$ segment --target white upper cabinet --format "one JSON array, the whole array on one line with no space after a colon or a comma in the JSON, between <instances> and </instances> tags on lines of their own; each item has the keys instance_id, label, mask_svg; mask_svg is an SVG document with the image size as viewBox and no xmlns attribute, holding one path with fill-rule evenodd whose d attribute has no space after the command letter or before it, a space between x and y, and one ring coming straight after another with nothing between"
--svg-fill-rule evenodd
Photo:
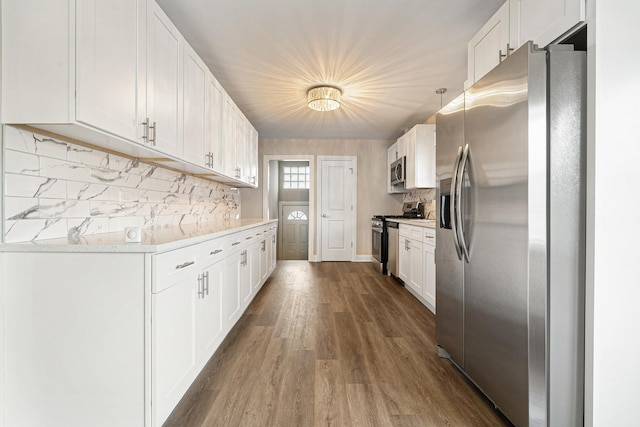
<instances>
[{"instance_id":1,"label":"white upper cabinet","mask_svg":"<svg viewBox=\"0 0 640 427\"><path fill-rule=\"evenodd\" d=\"M144 2L124 0L107 2L98 0L84 0L76 3L76 117L78 121L115 134L133 141L139 141L145 105L144 90L145 79L144 60L138 49L138 37L143 34L146 20Z\"/></svg>"},{"instance_id":2,"label":"white upper cabinet","mask_svg":"<svg viewBox=\"0 0 640 427\"><path fill-rule=\"evenodd\" d=\"M224 174L225 169L225 146L223 142L223 111L224 91L213 75L209 72L207 86L207 108L206 115L207 133L205 145L205 152L210 155L207 159L209 168Z\"/></svg>"},{"instance_id":3,"label":"white upper cabinet","mask_svg":"<svg viewBox=\"0 0 640 427\"><path fill-rule=\"evenodd\" d=\"M209 167L210 161L208 155L210 151L207 141L211 131L207 125L208 113L208 97L213 96L208 93L209 87L209 71L205 64L191 47L185 44L184 49L183 78L183 97L184 101L183 108L183 157L193 163Z\"/></svg>"},{"instance_id":4,"label":"white upper cabinet","mask_svg":"<svg viewBox=\"0 0 640 427\"><path fill-rule=\"evenodd\" d=\"M518 47L517 42L511 35L512 33L510 23L510 2L506 1L503 5L468 43L468 79L465 83L465 89L471 86L488 72L500 63L513 49Z\"/></svg>"},{"instance_id":5,"label":"white upper cabinet","mask_svg":"<svg viewBox=\"0 0 640 427\"><path fill-rule=\"evenodd\" d=\"M251 124L247 121L249 129L249 147L248 156L250 169L249 184L256 187L258 186L258 153L259 135L257 131Z\"/></svg>"},{"instance_id":6,"label":"white upper cabinet","mask_svg":"<svg viewBox=\"0 0 640 427\"><path fill-rule=\"evenodd\" d=\"M165 153L179 157L182 155L182 91L183 39L180 33L160 8L155 1L148 1L147 6L148 13L147 26L147 114L149 120L149 139L154 147Z\"/></svg>"},{"instance_id":7,"label":"white upper cabinet","mask_svg":"<svg viewBox=\"0 0 640 427\"><path fill-rule=\"evenodd\" d=\"M3 1L2 6L2 122L10 124L25 124L134 157L155 158L171 162L171 167L239 186L258 186L250 159L257 158L257 145L251 139L255 130L247 124L247 120L154 0L32 0L28 1Z\"/></svg>"},{"instance_id":8,"label":"white upper cabinet","mask_svg":"<svg viewBox=\"0 0 640 427\"><path fill-rule=\"evenodd\" d=\"M516 49L530 40L541 48L560 40L584 23L586 11L586 0L507 0L468 43L468 79L465 83L465 89L467 89L497 65Z\"/></svg>"},{"instance_id":9,"label":"white upper cabinet","mask_svg":"<svg viewBox=\"0 0 640 427\"><path fill-rule=\"evenodd\" d=\"M424 124L420 124L413 127L410 131L405 134L406 148L406 177L405 188L409 189L422 188L436 188L435 159L435 125Z\"/></svg>"},{"instance_id":10,"label":"white upper cabinet","mask_svg":"<svg viewBox=\"0 0 640 427\"><path fill-rule=\"evenodd\" d=\"M519 39L523 42L531 40L540 47L544 47L560 38L585 21L586 5L584 0L510 0L513 2L517 1L519 5Z\"/></svg>"},{"instance_id":11,"label":"white upper cabinet","mask_svg":"<svg viewBox=\"0 0 640 427\"><path fill-rule=\"evenodd\" d=\"M233 178L240 179L240 173L237 161L237 141L239 141L239 136L237 123L239 115L235 104L231 98L227 96L223 104L223 122L222 135L225 155L224 166L224 174Z\"/></svg>"}]
</instances>

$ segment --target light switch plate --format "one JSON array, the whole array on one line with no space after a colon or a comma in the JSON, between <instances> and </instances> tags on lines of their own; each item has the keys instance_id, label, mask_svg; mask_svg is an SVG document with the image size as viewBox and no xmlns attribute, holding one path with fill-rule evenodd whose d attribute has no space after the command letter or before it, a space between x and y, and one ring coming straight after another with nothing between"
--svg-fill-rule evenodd
<instances>
[{"instance_id":1,"label":"light switch plate","mask_svg":"<svg viewBox=\"0 0 640 427\"><path fill-rule=\"evenodd\" d=\"M141 228L139 227L126 227L124 231L125 244L126 243L140 243L141 241L142 235Z\"/></svg>"}]
</instances>

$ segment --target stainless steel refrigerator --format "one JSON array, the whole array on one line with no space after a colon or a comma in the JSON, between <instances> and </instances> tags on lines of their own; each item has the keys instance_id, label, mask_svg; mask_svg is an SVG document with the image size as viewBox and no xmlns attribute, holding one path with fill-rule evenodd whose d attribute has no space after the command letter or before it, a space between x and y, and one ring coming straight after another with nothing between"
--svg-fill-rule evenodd
<instances>
[{"instance_id":1,"label":"stainless steel refrigerator","mask_svg":"<svg viewBox=\"0 0 640 427\"><path fill-rule=\"evenodd\" d=\"M585 218L586 133L585 129L586 55L568 46L552 46L548 51L539 50L530 43L523 46L436 115L438 192L437 203L436 299L437 303L436 338L440 355L451 359L516 426L583 426Z\"/></svg>"}]
</instances>

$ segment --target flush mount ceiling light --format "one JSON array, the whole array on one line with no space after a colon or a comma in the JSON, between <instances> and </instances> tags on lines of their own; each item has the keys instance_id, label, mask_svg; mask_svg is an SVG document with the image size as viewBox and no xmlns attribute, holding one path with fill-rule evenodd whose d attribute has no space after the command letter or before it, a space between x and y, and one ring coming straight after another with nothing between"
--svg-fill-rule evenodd
<instances>
[{"instance_id":1,"label":"flush mount ceiling light","mask_svg":"<svg viewBox=\"0 0 640 427\"><path fill-rule=\"evenodd\" d=\"M320 86L309 89L308 94L308 107L317 111L330 111L335 110L341 106L341 98L342 92L338 88L330 86Z\"/></svg>"}]
</instances>

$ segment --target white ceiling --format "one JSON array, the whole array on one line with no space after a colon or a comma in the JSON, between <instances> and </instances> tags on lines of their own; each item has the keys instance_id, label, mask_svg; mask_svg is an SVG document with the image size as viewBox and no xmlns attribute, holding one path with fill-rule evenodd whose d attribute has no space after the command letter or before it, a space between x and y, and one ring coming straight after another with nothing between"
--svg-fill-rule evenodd
<instances>
[{"instance_id":1,"label":"white ceiling","mask_svg":"<svg viewBox=\"0 0 640 427\"><path fill-rule=\"evenodd\" d=\"M158 0L159 4L202 58L225 89L264 138L395 139L415 123L423 123L440 108L441 101L435 90L442 87L449 89L443 97L444 104L462 92L466 76L467 42L505 0ZM309 88L322 83L338 86L343 92L343 106L334 112L316 112L306 107L306 93Z\"/></svg>"}]
</instances>

